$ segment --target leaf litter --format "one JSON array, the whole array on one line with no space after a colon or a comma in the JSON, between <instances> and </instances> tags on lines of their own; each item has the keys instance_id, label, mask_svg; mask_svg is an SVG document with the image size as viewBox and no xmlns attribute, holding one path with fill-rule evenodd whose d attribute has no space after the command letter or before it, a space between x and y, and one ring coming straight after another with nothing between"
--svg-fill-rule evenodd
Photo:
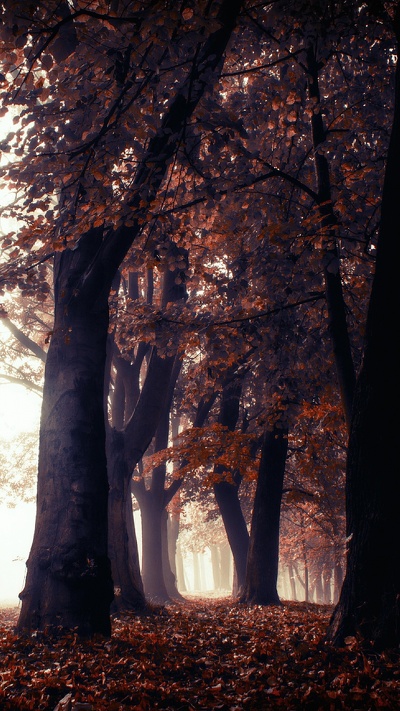
<instances>
[{"instance_id":1,"label":"leaf litter","mask_svg":"<svg viewBox=\"0 0 400 711\"><path fill-rule=\"evenodd\" d=\"M323 639L332 609L328 606L289 602L280 607L246 606L228 598L217 600L197 599L152 609L151 613L142 616L126 615L114 618L112 639L97 638L83 641L75 634L16 636L13 630L19 610L0 610L0 708L4 711L52 711L58 706L72 711L84 708L93 711L154 711L158 710L199 711L210 709L217 711L259 711L270 709L332 711L340 709L357 711L386 709L397 711L400 707L400 654L366 652L354 637L347 638L345 648L334 648Z\"/></svg>"}]
</instances>

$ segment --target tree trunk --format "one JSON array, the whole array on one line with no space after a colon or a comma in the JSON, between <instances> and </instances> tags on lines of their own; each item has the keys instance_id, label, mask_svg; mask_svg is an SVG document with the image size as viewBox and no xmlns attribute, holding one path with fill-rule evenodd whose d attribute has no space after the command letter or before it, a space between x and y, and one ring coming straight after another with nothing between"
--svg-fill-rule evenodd
<instances>
[{"instance_id":1,"label":"tree trunk","mask_svg":"<svg viewBox=\"0 0 400 711\"><path fill-rule=\"evenodd\" d=\"M324 596L323 583L322 578L321 571L318 567L315 573L314 580L315 602L322 604L324 601Z\"/></svg>"},{"instance_id":2,"label":"tree trunk","mask_svg":"<svg viewBox=\"0 0 400 711\"><path fill-rule=\"evenodd\" d=\"M161 523L162 529L162 547L163 575L165 584L168 595L171 599L180 600L184 600L177 588L176 563L175 565L177 536L177 529L171 525L171 519L165 507L162 514L162 519Z\"/></svg>"},{"instance_id":3,"label":"tree trunk","mask_svg":"<svg viewBox=\"0 0 400 711\"><path fill-rule=\"evenodd\" d=\"M296 581L294 568L292 564L288 564L288 571L291 590L291 599L296 601L298 598L296 586Z\"/></svg>"},{"instance_id":4,"label":"tree trunk","mask_svg":"<svg viewBox=\"0 0 400 711\"><path fill-rule=\"evenodd\" d=\"M226 481L222 481L214 484L214 491L234 560L237 577L237 591L239 592L244 584L245 580L247 558L249 542L249 535L246 523L244 519L238 494L238 488L236 485Z\"/></svg>"},{"instance_id":5,"label":"tree trunk","mask_svg":"<svg viewBox=\"0 0 400 711\"><path fill-rule=\"evenodd\" d=\"M329 563L324 565L322 574L323 586L323 604L331 604L332 600L331 587L332 570Z\"/></svg>"},{"instance_id":6,"label":"tree trunk","mask_svg":"<svg viewBox=\"0 0 400 711\"><path fill-rule=\"evenodd\" d=\"M166 470L166 464L162 463L153 469L149 488L147 490L143 480L133 488L142 513L142 574L145 594L150 600L162 603L168 601L169 597L163 574L166 563L165 556L163 556L163 539L162 530L164 513L171 498L171 488L175 491L174 482L170 489L165 490ZM163 409L160 415L155 438L155 453L164 449L168 446L170 417L170 410L173 398L174 389L181 367L181 362L179 358L169 357L172 362L170 379L165 390ZM178 592L175 586L175 595L178 596ZM154 516L153 523L149 520Z\"/></svg>"},{"instance_id":7,"label":"tree trunk","mask_svg":"<svg viewBox=\"0 0 400 711\"><path fill-rule=\"evenodd\" d=\"M322 154L320 149L326 139L326 133L320 108L319 67L315 46L309 45L307 52L307 62L309 97L315 101L311 121L320 218L326 244L323 250L323 263L326 300L329 324L329 333L331 338L344 414L348 429L350 428L351 414L356 378L346 318L346 308L344 300L340 270L340 256L336 236L336 220L332 201L328 159Z\"/></svg>"},{"instance_id":8,"label":"tree trunk","mask_svg":"<svg viewBox=\"0 0 400 711\"><path fill-rule=\"evenodd\" d=\"M398 268L400 253L399 187L400 183L400 69L397 63L394 120L386 165L376 266L367 318L364 358L357 383L348 451L346 492L348 549L346 574L339 601L331 620L328 636L335 644L342 644L345 636L357 634L378 649L398 648L400 641L400 519L399 513L400 483L398 457L399 409L393 406L393 394L400 391L400 341L393 332L395 315L400 312L400 291L398 285ZM397 45L400 38L400 8L398 5L395 23Z\"/></svg>"},{"instance_id":9,"label":"tree trunk","mask_svg":"<svg viewBox=\"0 0 400 711\"><path fill-rule=\"evenodd\" d=\"M146 599L153 603L162 604L170 599L165 584L163 572L162 537L162 518L164 510L163 500L160 500L151 495L149 491L145 491L141 497L139 502L142 520L142 577Z\"/></svg>"},{"instance_id":10,"label":"tree trunk","mask_svg":"<svg viewBox=\"0 0 400 711\"><path fill-rule=\"evenodd\" d=\"M57 257L55 267L55 314L54 327L46 363L40 436L36 523L32 546L27 564L26 584L21 594L22 604L17 630L30 630L50 627L77 628L81 635L110 634L109 608L114 595L107 549L107 510L108 488L105 449L105 429L103 409L103 396L108 315L107 290L101 291L95 300L74 293L82 262L96 245L94 233L82 239L80 250L67 250Z\"/></svg>"},{"instance_id":11,"label":"tree trunk","mask_svg":"<svg viewBox=\"0 0 400 711\"><path fill-rule=\"evenodd\" d=\"M214 484L214 492L221 515L234 560L236 575L237 594L239 593L244 585L249 541L249 535L246 523L242 511L238 493L241 479L237 474L233 483L223 480ZM227 427L232 431L235 429L239 415L239 404L242 388L242 377L232 380L223 388L219 418L219 423ZM220 476L224 476L224 470L220 467L215 467L215 472Z\"/></svg>"},{"instance_id":12,"label":"tree trunk","mask_svg":"<svg viewBox=\"0 0 400 711\"><path fill-rule=\"evenodd\" d=\"M210 547L212 568L213 575L214 589L217 591L221 590L221 567L220 550L217 545L211 545Z\"/></svg>"},{"instance_id":13,"label":"tree trunk","mask_svg":"<svg viewBox=\"0 0 400 711\"><path fill-rule=\"evenodd\" d=\"M333 574L334 580L334 594L333 596L335 604L338 602L343 584L343 571L341 563L337 561L334 566Z\"/></svg>"},{"instance_id":14,"label":"tree trunk","mask_svg":"<svg viewBox=\"0 0 400 711\"><path fill-rule=\"evenodd\" d=\"M184 563L181 548L178 540L176 555L176 562L177 582L177 586L179 591L183 593L187 591L187 587L184 567Z\"/></svg>"},{"instance_id":15,"label":"tree trunk","mask_svg":"<svg viewBox=\"0 0 400 711\"><path fill-rule=\"evenodd\" d=\"M232 559L231 550L228 544L220 546L221 573L221 588L224 590L232 590Z\"/></svg>"},{"instance_id":16,"label":"tree trunk","mask_svg":"<svg viewBox=\"0 0 400 711\"><path fill-rule=\"evenodd\" d=\"M130 479L125 470L126 466L124 455L124 437L123 433L110 428L108 439L109 483L110 481L109 506L109 552L112 568L112 574L114 585L114 608L119 611L129 610L141 612L146 606L140 570L136 536L133 519L130 488Z\"/></svg>"},{"instance_id":17,"label":"tree trunk","mask_svg":"<svg viewBox=\"0 0 400 711\"><path fill-rule=\"evenodd\" d=\"M201 571L200 564L200 555L197 551L193 551L193 582L194 592L198 592L201 591L202 587Z\"/></svg>"},{"instance_id":18,"label":"tree trunk","mask_svg":"<svg viewBox=\"0 0 400 711\"><path fill-rule=\"evenodd\" d=\"M280 512L287 451L287 429L276 426L272 430L265 433L263 443L256 491L253 509L251 530L245 582L240 601L254 604L269 605L280 604L277 588L279 553Z\"/></svg>"}]
</instances>

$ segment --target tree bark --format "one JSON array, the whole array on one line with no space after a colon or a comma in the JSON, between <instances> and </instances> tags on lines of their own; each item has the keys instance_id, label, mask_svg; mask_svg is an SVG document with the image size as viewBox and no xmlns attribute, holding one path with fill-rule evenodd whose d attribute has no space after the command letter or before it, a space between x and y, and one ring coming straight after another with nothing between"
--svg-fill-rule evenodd
<instances>
[{"instance_id":1,"label":"tree bark","mask_svg":"<svg viewBox=\"0 0 400 711\"><path fill-rule=\"evenodd\" d=\"M136 536L133 519L131 496L130 476L126 470L126 463L124 455L124 448L123 433L110 428L107 446L110 488L108 509L109 513L109 555L111 562L115 596L113 607L118 611L130 610L139 612L146 608L146 604L140 570Z\"/></svg>"},{"instance_id":2,"label":"tree bark","mask_svg":"<svg viewBox=\"0 0 400 711\"><path fill-rule=\"evenodd\" d=\"M166 464L162 463L153 469L149 488L146 488L143 480L133 486L133 490L139 504L142 516L142 573L145 595L150 601L165 602L169 599L163 573L166 561L163 562L163 542L162 530L164 513L171 498L171 488L165 490L166 470ZM170 382L166 384L164 399L163 410L160 414L158 425L155 437L155 453L168 447L170 412L175 385L181 368L181 362L180 358L169 357L172 361ZM174 492L176 487L172 486Z\"/></svg>"},{"instance_id":3,"label":"tree bark","mask_svg":"<svg viewBox=\"0 0 400 711\"><path fill-rule=\"evenodd\" d=\"M165 584L163 572L162 539L162 517L164 509L162 502L153 497L146 491L139 501L142 523L142 577L146 598L152 603L162 604L170 600Z\"/></svg>"},{"instance_id":4,"label":"tree bark","mask_svg":"<svg viewBox=\"0 0 400 711\"><path fill-rule=\"evenodd\" d=\"M296 581L294 568L292 564L288 564L288 572L291 590L291 599L293 600L297 600L298 598L296 585Z\"/></svg>"},{"instance_id":5,"label":"tree bark","mask_svg":"<svg viewBox=\"0 0 400 711\"><path fill-rule=\"evenodd\" d=\"M228 544L220 546L221 573L221 589L228 590L232 588L232 559L231 550Z\"/></svg>"},{"instance_id":6,"label":"tree bark","mask_svg":"<svg viewBox=\"0 0 400 711\"><path fill-rule=\"evenodd\" d=\"M393 408L393 393L400 392L400 341L393 333L393 319L400 309L400 291L398 287L398 268L400 253L399 189L400 181L400 70L397 62L394 117L385 173L376 264L367 319L364 357L357 383L348 452L346 493L348 546L346 574L339 601L333 614L327 636L336 644L341 644L347 635L358 635L361 639L373 644L375 649L398 648L400 641L400 521L399 511L400 485L398 458L399 408ZM395 24L397 44L400 38L400 9L397 5Z\"/></svg>"},{"instance_id":7,"label":"tree bark","mask_svg":"<svg viewBox=\"0 0 400 711\"><path fill-rule=\"evenodd\" d=\"M184 566L183 558L181 548L178 540L177 546L176 559L177 586L179 591L183 593L187 591L187 587Z\"/></svg>"},{"instance_id":8,"label":"tree bark","mask_svg":"<svg viewBox=\"0 0 400 711\"><path fill-rule=\"evenodd\" d=\"M238 474L232 483L225 480L214 483L214 492L225 529L234 560L237 579L237 591L240 592L245 582L246 567L249 541L249 534L242 510L238 493L241 479ZM227 427L232 431L235 429L239 415L239 404L242 387L242 378L238 377L225 386L222 393L221 408L219 416L219 423ZM220 477L224 476L224 470L219 467L215 467L215 473Z\"/></svg>"},{"instance_id":9,"label":"tree bark","mask_svg":"<svg viewBox=\"0 0 400 711\"><path fill-rule=\"evenodd\" d=\"M346 317L346 306L344 301L340 269L340 255L336 237L336 220L332 201L329 168L327 158L321 153L320 149L326 138L326 134L320 108L319 67L314 46L310 45L307 50L307 64L309 97L314 100L315 104L311 121L318 200L321 225L326 243L323 249L323 264L326 300L328 314L329 330L335 361L339 387L344 414L348 429L350 425L356 378Z\"/></svg>"},{"instance_id":10,"label":"tree bark","mask_svg":"<svg viewBox=\"0 0 400 711\"><path fill-rule=\"evenodd\" d=\"M238 486L227 481L223 481L214 484L214 491L216 499L221 515L233 557L237 576L237 590L239 594L245 581L247 557L249 544L249 535L246 523L243 514L238 494Z\"/></svg>"},{"instance_id":11,"label":"tree bark","mask_svg":"<svg viewBox=\"0 0 400 711\"><path fill-rule=\"evenodd\" d=\"M176 556L178 529L171 521L171 518L165 507L162 516L162 548L163 576L167 592L170 599L179 600L183 601L184 599L178 590L177 583Z\"/></svg>"},{"instance_id":12,"label":"tree bark","mask_svg":"<svg viewBox=\"0 0 400 711\"><path fill-rule=\"evenodd\" d=\"M240 601L252 604L271 605L279 605L280 601L277 589L279 554L279 542L280 512L287 451L287 428L276 426L265 433L262 449L257 485L253 509L251 530L245 582Z\"/></svg>"},{"instance_id":13,"label":"tree bark","mask_svg":"<svg viewBox=\"0 0 400 711\"><path fill-rule=\"evenodd\" d=\"M213 576L214 586L214 590L221 590L221 561L220 550L219 546L214 544L215 545L210 545L211 559Z\"/></svg>"},{"instance_id":14,"label":"tree bark","mask_svg":"<svg viewBox=\"0 0 400 711\"><path fill-rule=\"evenodd\" d=\"M22 606L17 627L19 631L52 627L77 628L81 635L110 634L109 608L113 595L110 565L107 552L107 508L108 488L105 449L105 428L103 410L103 395L108 317L108 291L100 289L96 299L88 299L85 294L74 295L82 265L95 248L97 235L94 231L82 240L80 252L67 250L57 257L55 267L55 313L54 328L46 362L45 379L41 419L36 520L33 543L27 563L26 584L21 594Z\"/></svg>"}]
</instances>

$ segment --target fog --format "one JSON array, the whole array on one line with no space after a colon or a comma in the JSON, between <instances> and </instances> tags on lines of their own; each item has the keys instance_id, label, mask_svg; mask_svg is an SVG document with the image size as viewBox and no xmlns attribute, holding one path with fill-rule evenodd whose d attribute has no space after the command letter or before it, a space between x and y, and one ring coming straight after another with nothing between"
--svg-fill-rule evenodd
<instances>
[{"instance_id":1,"label":"fog","mask_svg":"<svg viewBox=\"0 0 400 711\"><path fill-rule=\"evenodd\" d=\"M35 512L35 504L19 503L13 509L4 505L0 505L0 605L5 606L15 606L19 604L18 594L23 589L26 569L25 563L29 553L33 535Z\"/></svg>"}]
</instances>

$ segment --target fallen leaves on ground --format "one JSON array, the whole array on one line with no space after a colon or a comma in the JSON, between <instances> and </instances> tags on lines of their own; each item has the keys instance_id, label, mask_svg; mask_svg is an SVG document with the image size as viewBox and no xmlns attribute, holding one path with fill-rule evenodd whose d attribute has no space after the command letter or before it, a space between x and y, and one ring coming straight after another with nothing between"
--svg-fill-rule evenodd
<instances>
[{"instance_id":1,"label":"fallen leaves on ground","mask_svg":"<svg viewBox=\"0 0 400 711\"><path fill-rule=\"evenodd\" d=\"M365 654L354 638L348 638L346 649L334 649L324 641L324 633L331 611L329 607L290 602L280 607L244 606L230 599L218 600L193 600L156 609L149 616L114 618L112 639L79 640L73 633L55 638L42 633L27 637L16 637L13 630L18 611L0 611L0 707L2 711L37 710L53 711L58 701L68 693L76 703L87 703L95 711L143 711L168 710L261 711L265 709L303 709L319 711L400 709L400 674L399 653Z\"/></svg>"}]
</instances>

